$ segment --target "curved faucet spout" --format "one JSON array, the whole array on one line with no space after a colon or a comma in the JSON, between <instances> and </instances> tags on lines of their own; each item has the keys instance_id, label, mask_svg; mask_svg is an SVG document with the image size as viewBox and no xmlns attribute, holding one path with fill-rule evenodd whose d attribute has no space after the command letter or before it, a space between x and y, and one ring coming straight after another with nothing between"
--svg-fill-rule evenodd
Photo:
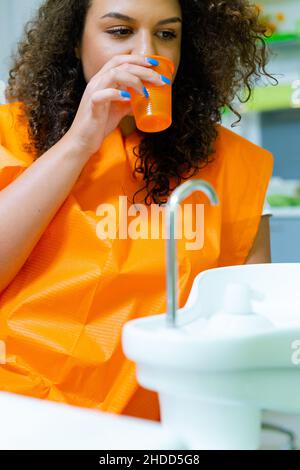
<instances>
[{"instance_id":1,"label":"curved faucet spout","mask_svg":"<svg viewBox=\"0 0 300 470\"><path fill-rule=\"evenodd\" d=\"M212 205L218 205L219 201L216 193L212 186L207 182L200 179L188 181L182 184L174 190L166 205L167 242L167 322L168 326L175 327L176 325L176 314L178 306L177 283L178 276L177 267L177 245L175 241L175 227L177 227L177 213L178 205L195 190L201 191L207 195Z\"/></svg>"}]
</instances>

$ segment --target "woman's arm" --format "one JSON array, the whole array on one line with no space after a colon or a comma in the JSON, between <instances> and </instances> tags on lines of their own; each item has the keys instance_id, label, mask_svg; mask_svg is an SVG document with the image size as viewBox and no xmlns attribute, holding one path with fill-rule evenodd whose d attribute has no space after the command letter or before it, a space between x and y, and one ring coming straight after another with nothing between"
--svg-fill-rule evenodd
<instances>
[{"instance_id":1,"label":"woman's arm","mask_svg":"<svg viewBox=\"0 0 300 470\"><path fill-rule=\"evenodd\" d=\"M246 260L245 264L251 264L270 263L272 262L271 258L270 237L269 215L265 215L261 217L261 221L259 227L255 240Z\"/></svg>"},{"instance_id":2,"label":"woman's arm","mask_svg":"<svg viewBox=\"0 0 300 470\"><path fill-rule=\"evenodd\" d=\"M88 159L85 154L81 154L68 138L66 134L63 138L27 168L19 177L0 192L0 292L9 284L21 268L50 222L70 192Z\"/></svg>"}]
</instances>

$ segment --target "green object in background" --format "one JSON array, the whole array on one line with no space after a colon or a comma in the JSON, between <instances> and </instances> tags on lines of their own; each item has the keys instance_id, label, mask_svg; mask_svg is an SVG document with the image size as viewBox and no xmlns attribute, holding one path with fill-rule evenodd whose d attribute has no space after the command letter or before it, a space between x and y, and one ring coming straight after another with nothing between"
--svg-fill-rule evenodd
<instances>
[{"instance_id":1,"label":"green object in background","mask_svg":"<svg viewBox=\"0 0 300 470\"><path fill-rule=\"evenodd\" d=\"M285 207L296 206L300 206L300 198L284 195L278 194L275 194L267 196L267 200L270 205L270 206L277 207Z\"/></svg>"},{"instance_id":2,"label":"green object in background","mask_svg":"<svg viewBox=\"0 0 300 470\"><path fill-rule=\"evenodd\" d=\"M232 112L231 111L228 107L229 106L225 106L221 108L221 114L224 115L228 115Z\"/></svg>"},{"instance_id":3,"label":"green object in background","mask_svg":"<svg viewBox=\"0 0 300 470\"><path fill-rule=\"evenodd\" d=\"M266 39L265 41L270 44L275 43L286 43L295 41L299 41L300 44L300 30L298 33L298 25L297 27L297 32L293 32L277 33L273 34L271 37L267 38Z\"/></svg>"},{"instance_id":4,"label":"green object in background","mask_svg":"<svg viewBox=\"0 0 300 470\"><path fill-rule=\"evenodd\" d=\"M245 111L256 111L256 112L272 110L281 109L286 109L292 107L292 96L293 90L291 84L281 84L283 85L260 87L255 87L252 98L248 102L244 104Z\"/></svg>"},{"instance_id":5,"label":"green object in background","mask_svg":"<svg viewBox=\"0 0 300 470\"><path fill-rule=\"evenodd\" d=\"M254 88L252 96L248 102L244 103L238 103L237 109L242 113L249 112L260 112L287 109L298 107L294 101L293 98L295 91L293 88L291 83L286 83L288 84L284 84L273 86L272 85L261 87L263 86L258 86ZM222 114L226 115L231 113L228 107L222 108Z\"/></svg>"}]
</instances>

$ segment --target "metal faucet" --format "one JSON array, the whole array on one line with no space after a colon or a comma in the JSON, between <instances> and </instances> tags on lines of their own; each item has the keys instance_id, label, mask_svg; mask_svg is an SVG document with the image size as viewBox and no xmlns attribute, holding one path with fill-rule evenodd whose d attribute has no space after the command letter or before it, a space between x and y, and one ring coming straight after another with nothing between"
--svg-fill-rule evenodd
<instances>
[{"instance_id":1,"label":"metal faucet","mask_svg":"<svg viewBox=\"0 0 300 470\"><path fill-rule=\"evenodd\" d=\"M177 209L180 202L189 196L193 191L197 190L201 191L207 195L212 205L218 205L219 201L216 193L212 186L207 182L200 179L188 181L182 184L174 190L166 205L166 217L167 239L167 314L166 318L168 327L176 327L176 314L178 307L177 282L178 277L177 262L177 245L175 241L175 227L177 227Z\"/></svg>"}]
</instances>

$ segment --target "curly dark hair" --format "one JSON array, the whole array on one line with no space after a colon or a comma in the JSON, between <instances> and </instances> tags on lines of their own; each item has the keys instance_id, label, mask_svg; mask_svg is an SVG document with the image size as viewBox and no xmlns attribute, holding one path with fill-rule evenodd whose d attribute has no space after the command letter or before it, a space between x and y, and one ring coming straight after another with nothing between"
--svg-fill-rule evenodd
<instances>
[{"instance_id":1,"label":"curly dark hair","mask_svg":"<svg viewBox=\"0 0 300 470\"><path fill-rule=\"evenodd\" d=\"M171 191L170 177L176 181L175 187L209 163L214 153L214 143L218 134L218 124L221 120L223 107L228 106L240 122L240 115L232 104L235 97L244 102L250 99L255 81L263 75L273 78L265 69L268 59L268 51L265 41L267 29L260 21L258 8L246 0L180 0L183 18L181 61L173 87L173 123L167 130L150 134L141 132L142 138L139 147L134 149L137 158L134 171L143 174L144 187L138 191L146 190L145 204L166 202ZM38 10L35 17L26 24L23 37L13 58L13 65L10 71L6 97L8 101L22 101L28 122L31 147L37 158L61 139L71 126L86 86L81 63L74 51L81 39L86 16L92 0L46 0ZM246 97L239 96L239 92L246 90Z\"/></svg>"}]
</instances>

